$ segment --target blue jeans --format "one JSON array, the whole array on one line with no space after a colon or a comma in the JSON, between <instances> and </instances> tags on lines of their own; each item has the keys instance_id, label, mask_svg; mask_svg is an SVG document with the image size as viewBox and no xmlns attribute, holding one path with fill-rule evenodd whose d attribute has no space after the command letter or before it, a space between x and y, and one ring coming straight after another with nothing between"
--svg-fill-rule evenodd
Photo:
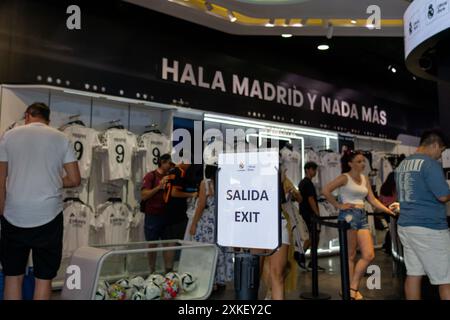
<instances>
[{"instance_id":1,"label":"blue jeans","mask_svg":"<svg viewBox=\"0 0 450 320\"><path fill-rule=\"evenodd\" d=\"M369 226L367 216L365 212L366 211L362 209L352 208L354 209L340 210L338 218L339 221L347 221L350 225L351 229L354 230L369 229Z\"/></svg>"}]
</instances>

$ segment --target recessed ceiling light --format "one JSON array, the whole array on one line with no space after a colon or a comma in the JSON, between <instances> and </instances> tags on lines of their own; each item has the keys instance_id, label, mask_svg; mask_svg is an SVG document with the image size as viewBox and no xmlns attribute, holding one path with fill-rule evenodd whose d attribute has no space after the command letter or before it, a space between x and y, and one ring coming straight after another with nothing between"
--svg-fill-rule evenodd
<instances>
[{"instance_id":1,"label":"recessed ceiling light","mask_svg":"<svg viewBox=\"0 0 450 320\"><path fill-rule=\"evenodd\" d=\"M328 50L330 48L328 44L322 44L318 46L317 49L323 51Z\"/></svg>"},{"instance_id":2,"label":"recessed ceiling light","mask_svg":"<svg viewBox=\"0 0 450 320\"><path fill-rule=\"evenodd\" d=\"M351 20L352 25L353 24L357 24L357 21L355 20Z\"/></svg>"},{"instance_id":3,"label":"recessed ceiling light","mask_svg":"<svg viewBox=\"0 0 450 320\"><path fill-rule=\"evenodd\" d=\"M281 36L284 38L289 38L293 36L292 34L282 34Z\"/></svg>"},{"instance_id":4,"label":"recessed ceiling light","mask_svg":"<svg viewBox=\"0 0 450 320\"><path fill-rule=\"evenodd\" d=\"M396 73L397 71L398 70L394 67L392 67L391 70L392 73Z\"/></svg>"},{"instance_id":5,"label":"recessed ceiling light","mask_svg":"<svg viewBox=\"0 0 450 320\"><path fill-rule=\"evenodd\" d=\"M233 12L229 10L228 11L228 17L230 21L230 22L235 23L233 22L237 21L237 19Z\"/></svg>"},{"instance_id":6,"label":"recessed ceiling light","mask_svg":"<svg viewBox=\"0 0 450 320\"><path fill-rule=\"evenodd\" d=\"M275 22L273 18L269 19L268 23L265 24L266 27L273 27L275 26L274 22Z\"/></svg>"}]
</instances>

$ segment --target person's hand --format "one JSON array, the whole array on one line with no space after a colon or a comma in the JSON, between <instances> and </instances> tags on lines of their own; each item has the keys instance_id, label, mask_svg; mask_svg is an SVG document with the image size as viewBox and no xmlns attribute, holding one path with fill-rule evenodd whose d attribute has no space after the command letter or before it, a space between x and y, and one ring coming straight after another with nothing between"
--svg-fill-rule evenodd
<instances>
[{"instance_id":1,"label":"person's hand","mask_svg":"<svg viewBox=\"0 0 450 320\"><path fill-rule=\"evenodd\" d=\"M346 210L353 209L355 206L353 204L345 203L344 204L340 204L338 208L338 209L342 210Z\"/></svg>"},{"instance_id":2,"label":"person's hand","mask_svg":"<svg viewBox=\"0 0 450 320\"><path fill-rule=\"evenodd\" d=\"M389 209L395 213L398 213L400 210L400 204L397 202L392 203L390 206L389 204Z\"/></svg>"},{"instance_id":3,"label":"person's hand","mask_svg":"<svg viewBox=\"0 0 450 320\"><path fill-rule=\"evenodd\" d=\"M159 187L162 191L164 189L168 181L168 177L166 176L164 176L160 181Z\"/></svg>"},{"instance_id":4,"label":"person's hand","mask_svg":"<svg viewBox=\"0 0 450 320\"><path fill-rule=\"evenodd\" d=\"M195 236L196 232L197 225L193 223L192 223L190 228L189 233L191 236Z\"/></svg>"},{"instance_id":5,"label":"person's hand","mask_svg":"<svg viewBox=\"0 0 450 320\"><path fill-rule=\"evenodd\" d=\"M198 196L198 192L193 192L192 194L192 198L197 198Z\"/></svg>"}]
</instances>

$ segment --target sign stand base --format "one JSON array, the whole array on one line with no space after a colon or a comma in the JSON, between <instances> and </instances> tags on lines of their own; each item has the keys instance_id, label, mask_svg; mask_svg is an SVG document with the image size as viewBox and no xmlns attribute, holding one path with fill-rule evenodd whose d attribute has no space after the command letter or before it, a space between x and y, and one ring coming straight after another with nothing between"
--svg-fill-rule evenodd
<instances>
[{"instance_id":1,"label":"sign stand base","mask_svg":"<svg viewBox=\"0 0 450 320\"><path fill-rule=\"evenodd\" d=\"M259 280L260 266L260 257L253 255L248 252L243 253L237 253L235 257L234 272L235 284L235 296L236 300L257 300L258 298L259 285L260 279Z\"/></svg>"}]
</instances>

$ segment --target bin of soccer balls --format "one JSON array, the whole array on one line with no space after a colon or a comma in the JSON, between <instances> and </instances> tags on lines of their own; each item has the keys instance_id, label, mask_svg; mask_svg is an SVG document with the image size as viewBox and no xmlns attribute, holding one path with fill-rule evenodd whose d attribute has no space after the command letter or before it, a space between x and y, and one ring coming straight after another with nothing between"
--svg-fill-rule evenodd
<instances>
[{"instance_id":1,"label":"bin of soccer balls","mask_svg":"<svg viewBox=\"0 0 450 320\"><path fill-rule=\"evenodd\" d=\"M129 300L169 300L173 299L192 300L208 299L212 291L217 260L218 249L215 245L177 240L167 240L149 242L131 243L123 245L88 247L78 249L71 258L71 265L77 265L83 276L79 292L73 284L72 274L66 275L66 281L62 294L63 299ZM172 265L169 272L165 272L166 268L164 261L169 259L168 255L172 257ZM149 266L150 255L154 255L155 265Z\"/></svg>"}]
</instances>

